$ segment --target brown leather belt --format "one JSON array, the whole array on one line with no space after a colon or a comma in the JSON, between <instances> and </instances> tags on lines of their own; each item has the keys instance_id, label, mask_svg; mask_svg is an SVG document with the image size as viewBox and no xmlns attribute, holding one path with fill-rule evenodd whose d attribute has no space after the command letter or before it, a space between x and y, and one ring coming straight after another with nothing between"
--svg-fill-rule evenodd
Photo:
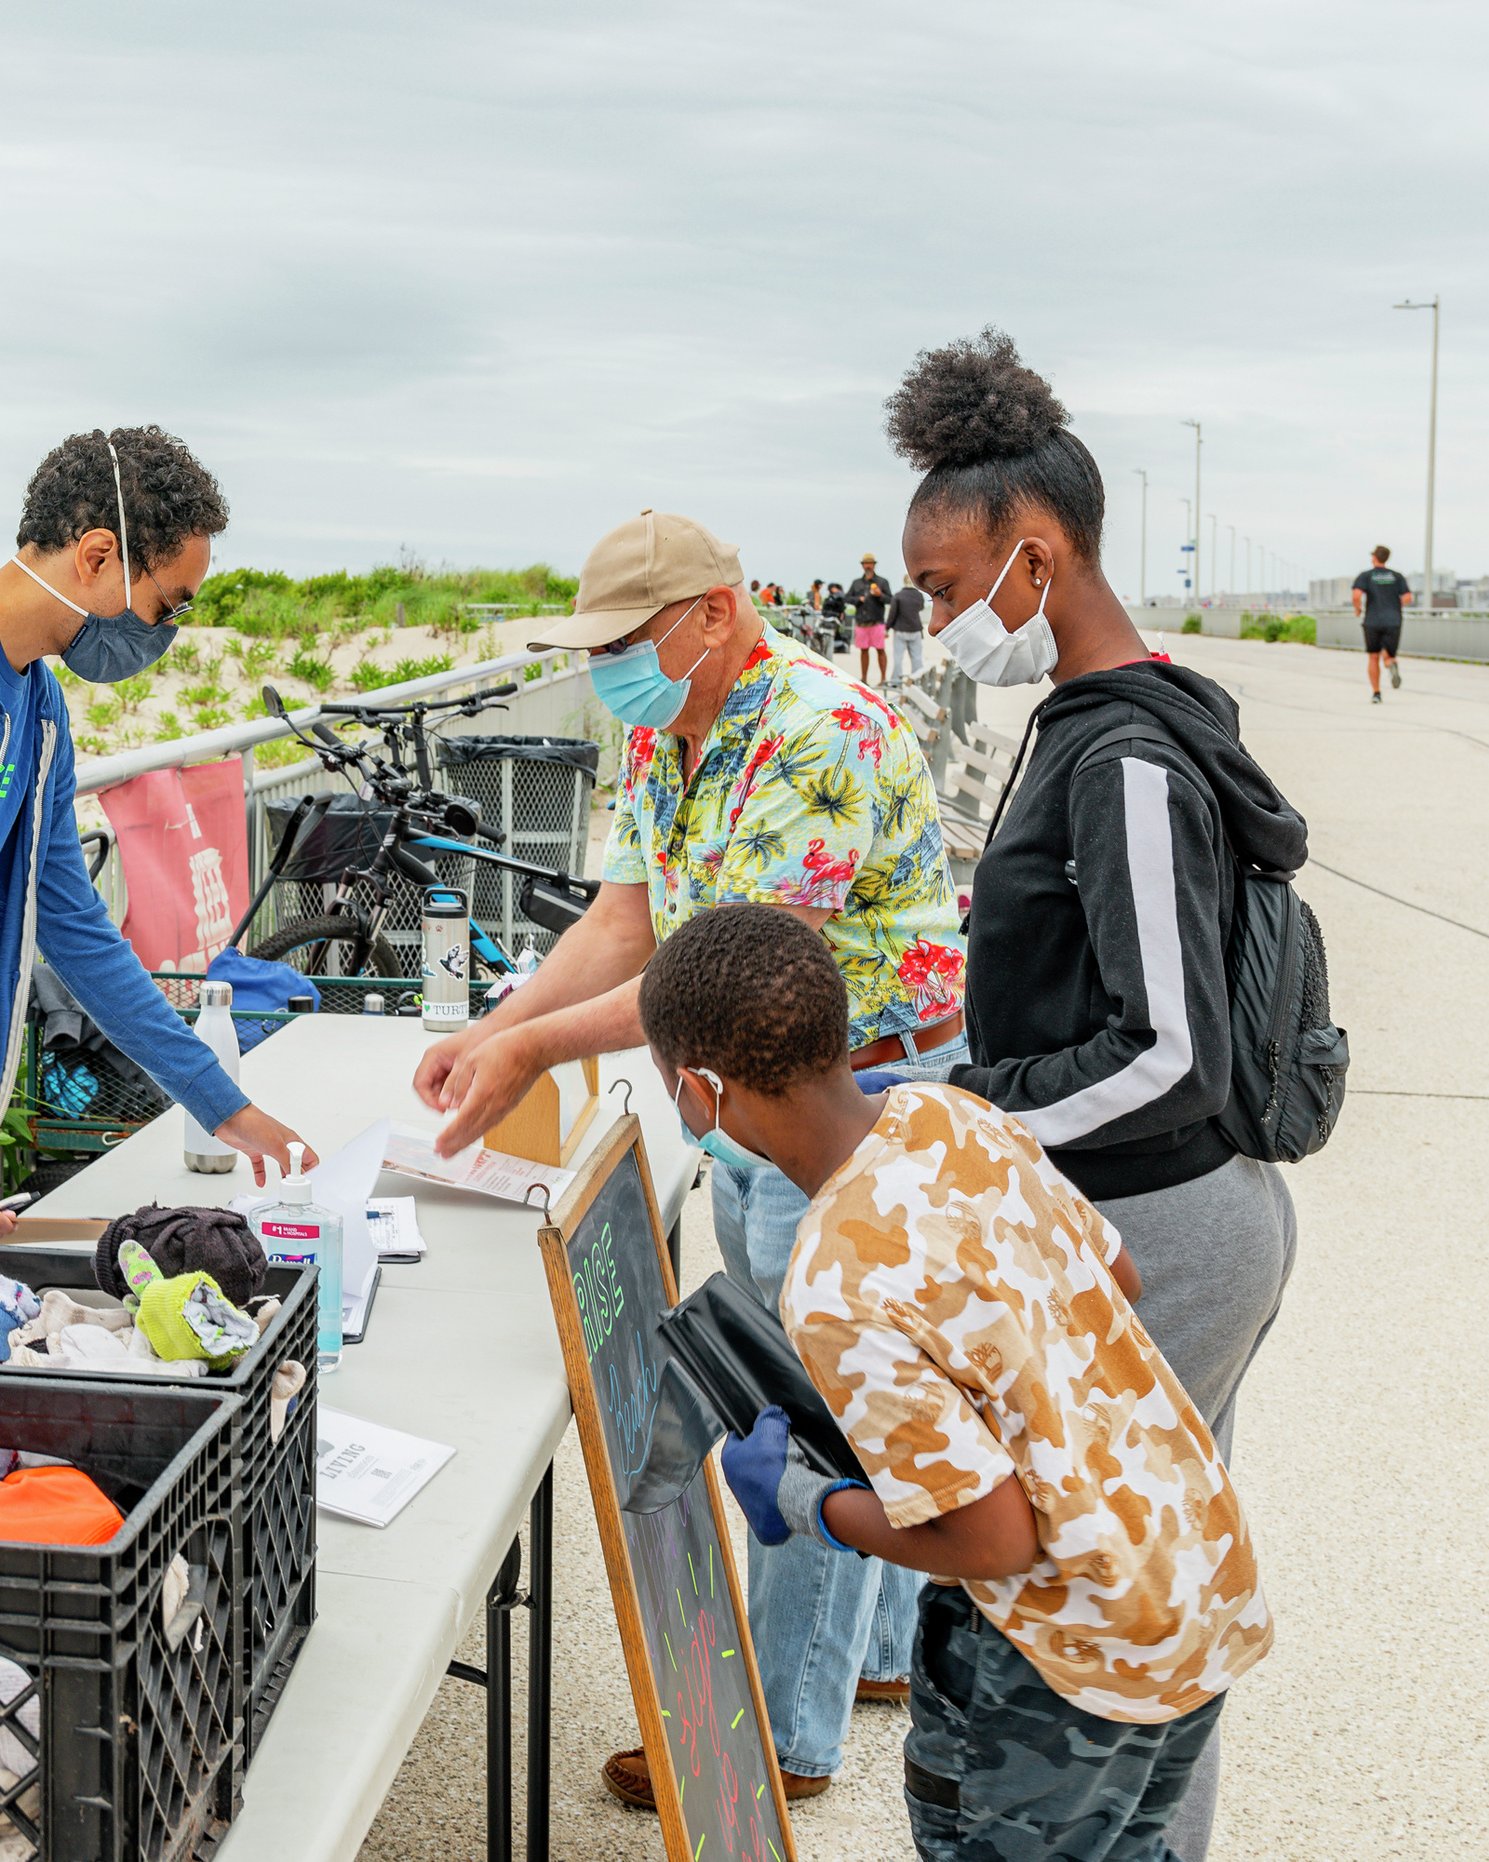
<instances>
[{"instance_id":1,"label":"brown leather belt","mask_svg":"<svg viewBox=\"0 0 1489 1862\"><path fill-rule=\"evenodd\" d=\"M852 1052L849 1062L854 1071L889 1065L926 1054L950 1043L962 1033L965 1019L961 1010L951 1016L917 1029L884 1036Z\"/></svg>"}]
</instances>

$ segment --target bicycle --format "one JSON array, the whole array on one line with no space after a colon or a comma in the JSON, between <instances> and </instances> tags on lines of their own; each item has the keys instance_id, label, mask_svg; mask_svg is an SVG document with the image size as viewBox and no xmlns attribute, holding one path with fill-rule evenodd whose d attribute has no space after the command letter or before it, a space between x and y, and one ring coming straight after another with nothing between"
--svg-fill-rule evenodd
<instances>
[{"instance_id":1,"label":"bicycle","mask_svg":"<svg viewBox=\"0 0 1489 1862\"><path fill-rule=\"evenodd\" d=\"M391 880L396 874L420 889L451 891L417 852L473 859L522 876L518 899L522 912L540 926L561 933L581 917L598 892L600 884L499 852L506 836L483 823L478 803L433 789L426 720L438 713L476 717L519 689L508 683L452 699L398 705L322 704L321 717L344 717L381 733L386 754L379 755L365 742L347 742L318 719L308 735L289 715L276 689L262 687L265 712L286 724L329 773L346 775L361 798L389 812L387 826L367 865L346 867L326 911L285 924L252 945L247 954L266 960L286 961L310 976L401 976L404 964L382 933L392 899ZM240 949L256 916L302 840L329 812L332 794L301 797L265 875L229 940ZM470 941L472 967L496 977L516 970L511 955L472 918ZM371 893L370 911L356 901L359 887Z\"/></svg>"}]
</instances>

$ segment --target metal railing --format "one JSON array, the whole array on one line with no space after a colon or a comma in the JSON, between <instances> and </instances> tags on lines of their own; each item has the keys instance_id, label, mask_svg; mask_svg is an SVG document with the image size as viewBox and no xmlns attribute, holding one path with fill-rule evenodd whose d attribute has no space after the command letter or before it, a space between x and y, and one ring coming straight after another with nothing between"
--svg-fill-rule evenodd
<instances>
[{"instance_id":1,"label":"metal railing","mask_svg":"<svg viewBox=\"0 0 1489 1862\"><path fill-rule=\"evenodd\" d=\"M459 718L440 734L502 734L591 736L602 744L601 781L612 777L619 745L618 729L594 699L586 663L560 651L504 655L359 695L368 705L404 703L439 694L450 696L504 679L516 681L519 688L505 703L507 710L470 718ZM258 746L293 735L278 719L264 718L78 763L76 792L83 799L146 773L242 755L251 888L259 883L267 855L267 799L329 788L332 781L313 757L272 769L257 768L254 753ZM127 903L124 878L116 847L111 846L108 859L96 882L116 920L122 919ZM289 714L304 729L322 716L320 704L310 704Z\"/></svg>"}]
</instances>

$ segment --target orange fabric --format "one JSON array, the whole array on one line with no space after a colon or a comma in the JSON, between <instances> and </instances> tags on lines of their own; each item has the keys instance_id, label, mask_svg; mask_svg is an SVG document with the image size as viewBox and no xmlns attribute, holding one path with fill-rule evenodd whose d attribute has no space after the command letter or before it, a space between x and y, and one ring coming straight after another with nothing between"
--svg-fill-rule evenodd
<instances>
[{"instance_id":1,"label":"orange fabric","mask_svg":"<svg viewBox=\"0 0 1489 1862\"><path fill-rule=\"evenodd\" d=\"M67 1466L46 1466L19 1470L0 1481L0 1542L31 1544L92 1545L111 1540L124 1524L123 1515L82 1470Z\"/></svg>"}]
</instances>

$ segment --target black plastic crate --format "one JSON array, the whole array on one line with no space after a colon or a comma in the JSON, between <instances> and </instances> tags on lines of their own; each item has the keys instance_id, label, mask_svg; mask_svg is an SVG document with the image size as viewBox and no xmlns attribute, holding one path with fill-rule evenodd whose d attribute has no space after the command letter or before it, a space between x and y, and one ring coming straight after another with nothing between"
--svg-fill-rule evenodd
<instances>
[{"instance_id":1,"label":"black plastic crate","mask_svg":"<svg viewBox=\"0 0 1489 1862\"><path fill-rule=\"evenodd\" d=\"M261 1293L281 1298L281 1308L259 1341L232 1370L189 1381L182 1388L226 1390L243 1400L230 1425L233 1457L238 1471L234 1494L241 1515L245 1755L250 1761L315 1617L315 1439L317 1311L315 1275L294 1267L270 1266ZM36 1289L95 1287L91 1254L64 1248L9 1246L4 1250L3 1270ZM23 1377L74 1384L85 1381L132 1388L171 1382L157 1375L0 1368L0 1417L10 1379ZM303 1364L307 1381L277 1443L270 1443L271 1384L278 1365L290 1358Z\"/></svg>"},{"instance_id":2,"label":"black plastic crate","mask_svg":"<svg viewBox=\"0 0 1489 1862\"><path fill-rule=\"evenodd\" d=\"M223 1392L66 1380L15 1373L0 1388L0 1427L9 1446L71 1461L89 1473L126 1516L123 1528L107 1544L79 1548L0 1543L0 1652L29 1682L0 1705L9 1785L0 1790L0 1832L13 1852L40 1862L179 1862L218 1839L238 1806L240 1787L241 1612L235 1605L242 1578L231 1431L240 1400ZM161 1602L167 1574L177 1553L190 1565L186 1606L167 1624Z\"/></svg>"}]
</instances>

